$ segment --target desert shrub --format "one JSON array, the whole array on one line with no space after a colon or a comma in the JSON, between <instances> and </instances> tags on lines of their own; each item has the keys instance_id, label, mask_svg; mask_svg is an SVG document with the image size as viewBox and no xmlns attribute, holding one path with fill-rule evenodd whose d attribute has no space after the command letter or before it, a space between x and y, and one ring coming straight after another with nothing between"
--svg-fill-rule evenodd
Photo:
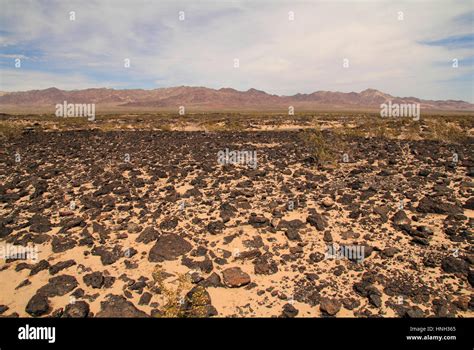
<instances>
[{"instance_id":1,"label":"desert shrub","mask_svg":"<svg viewBox=\"0 0 474 350\"><path fill-rule=\"evenodd\" d=\"M231 118L233 119L227 119L225 122L224 128L229 131L242 131L244 128L242 124L239 120L235 119Z\"/></svg>"},{"instance_id":2,"label":"desert shrub","mask_svg":"<svg viewBox=\"0 0 474 350\"><path fill-rule=\"evenodd\" d=\"M468 136L467 131L463 129L458 125L453 122L449 122L441 120L436 120L434 119L427 122L428 135L427 137L435 140L450 143L461 143L465 141Z\"/></svg>"},{"instance_id":3,"label":"desert shrub","mask_svg":"<svg viewBox=\"0 0 474 350\"><path fill-rule=\"evenodd\" d=\"M365 137L367 134L366 130L360 125L353 127L347 126L343 126L335 128L334 133L345 139L354 138Z\"/></svg>"},{"instance_id":4,"label":"desert shrub","mask_svg":"<svg viewBox=\"0 0 474 350\"><path fill-rule=\"evenodd\" d=\"M405 138L409 140L417 140L421 138L421 123L418 121L410 121L406 123L404 128Z\"/></svg>"},{"instance_id":5,"label":"desert shrub","mask_svg":"<svg viewBox=\"0 0 474 350\"><path fill-rule=\"evenodd\" d=\"M470 116L468 117L459 117L458 119L458 123L459 127L463 130L470 130L474 128L474 116Z\"/></svg>"},{"instance_id":6,"label":"desert shrub","mask_svg":"<svg viewBox=\"0 0 474 350\"><path fill-rule=\"evenodd\" d=\"M10 122L6 121L1 121L0 124L0 139L3 139L17 136L21 134L21 128L20 126Z\"/></svg>"},{"instance_id":7,"label":"desert shrub","mask_svg":"<svg viewBox=\"0 0 474 350\"><path fill-rule=\"evenodd\" d=\"M327 163L334 160L334 155L331 147L326 141L320 129L318 128L314 128L310 129L307 129L301 132L301 138L310 155L317 164L320 165Z\"/></svg>"},{"instance_id":8,"label":"desert shrub","mask_svg":"<svg viewBox=\"0 0 474 350\"><path fill-rule=\"evenodd\" d=\"M171 287L164 283L166 274L164 272L158 265L153 272L152 277L156 285L159 289L164 298L164 304L160 310L159 317L170 318L199 317L205 317L207 313L208 301L208 295L204 288L199 286L194 288L192 293L185 294L185 292L190 290L192 286L189 274L178 274L175 288Z\"/></svg>"},{"instance_id":9,"label":"desert shrub","mask_svg":"<svg viewBox=\"0 0 474 350\"><path fill-rule=\"evenodd\" d=\"M184 302L184 298L183 293L190 288L191 284L189 277L185 275L178 275L177 282L177 286L174 288L168 286L164 283L165 275L164 271L160 267L156 267L152 274L153 279L155 283L160 290L165 300L164 306L160 309L160 317L171 318L181 317L185 317L185 311L183 307Z\"/></svg>"},{"instance_id":10,"label":"desert shrub","mask_svg":"<svg viewBox=\"0 0 474 350\"><path fill-rule=\"evenodd\" d=\"M388 124L385 120L381 120L377 118L373 120L369 129L369 135L374 137L381 138L385 138L389 136L389 128Z\"/></svg>"}]
</instances>

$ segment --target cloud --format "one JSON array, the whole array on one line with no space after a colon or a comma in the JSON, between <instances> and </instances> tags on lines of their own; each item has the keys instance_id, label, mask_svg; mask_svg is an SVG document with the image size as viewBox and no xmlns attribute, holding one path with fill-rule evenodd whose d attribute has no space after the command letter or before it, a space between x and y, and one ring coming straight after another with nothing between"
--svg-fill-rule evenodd
<instances>
[{"instance_id":1,"label":"cloud","mask_svg":"<svg viewBox=\"0 0 474 350\"><path fill-rule=\"evenodd\" d=\"M121 88L148 88L185 85L197 85L217 88L228 87L244 90L255 88L277 94L291 94L321 90L358 91L371 87L399 96L413 96L436 99L462 99L474 102L473 90L468 85L474 72L472 58L472 6L471 2L447 1L394 3L387 1L373 2L343 1L277 2L260 1L206 2L195 4L190 2L124 1L32 1L26 6L23 0L0 0L5 11L0 14L0 44L5 55L21 55L35 58L24 64L23 82L15 81L19 73L12 74L12 58L0 56L0 72L3 90L34 89L44 85L44 76L48 75L57 87L107 86ZM69 21L69 11L75 11L76 21ZM451 67L454 57L460 61L459 68ZM185 11L185 21L179 21L179 11ZM130 59L130 68L123 67L125 58ZM234 58L239 58L240 68L234 68ZM344 58L349 59L349 68L342 67ZM294 12L294 21L289 20L289 11ZM403 21L398 20L399 11L403 11Z\"/></svg>"},{"instance_id":2,"label":"cloud","mask_svg":"<svg viewBox=\"0 0 474 350\"><path fill-rule=\"evenodd\" d=\"M434 46L442 46L453 49L458 48L474 48L474 33L468 33L470 34L458 35L452 36L436 40L428 41L423 42L423 44Z\"/></svg>"}]
</instances>

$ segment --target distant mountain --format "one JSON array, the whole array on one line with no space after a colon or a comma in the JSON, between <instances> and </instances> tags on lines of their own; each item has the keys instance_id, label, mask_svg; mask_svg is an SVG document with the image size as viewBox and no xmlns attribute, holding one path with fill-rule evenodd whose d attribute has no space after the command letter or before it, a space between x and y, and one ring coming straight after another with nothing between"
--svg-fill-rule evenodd
<instances>
[{"instance_id":1,"label":"distant mountain","mask_svg":"<svg viewBox=\"0 0 474 350\"><path fill-rule=\"evenodd\" d=\"M379 109L381 104L391 101L395 103L420 103L421 109L442 110L474 111L474 105L465 101L455 100L424 100L413 97L395 97L374 89L367 89L359 93L355 92L348 93L325 91L319 91L308 94L298 94L291 96L284 96L272 95L260 90L252 89L245 91L240 91L230 88L213 89L202 87L182 87L161 88L150 90L138 89L120 90L100 88L66 91L52 87L44 90L35 90L20 92L0 92L0 107L15 107L22 108L45 107L54 110L54 106L65 101L69 103L95 103L98 110L102 109L113 108L133 111L135 109L176 109L180 106L184 106L188 109L220 110L225 109L229 110L248 109L262 110L277 109L286 109L290 106L306 110L327 108L336 109Z\"/></svg>"}]
</instances>

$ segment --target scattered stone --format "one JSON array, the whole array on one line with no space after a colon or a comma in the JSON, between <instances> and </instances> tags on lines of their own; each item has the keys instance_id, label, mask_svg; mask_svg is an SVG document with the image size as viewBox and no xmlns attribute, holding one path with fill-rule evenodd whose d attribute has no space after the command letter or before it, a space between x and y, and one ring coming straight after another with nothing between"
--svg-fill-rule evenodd
<instances>
[{"instance_id":1,"label":"scattered stone","mask_svg":"<svg viewBox=\"0 0 474 350\"><path fill-rule=\"evenodd\" d=\"M220 221L211 221L207 226L207 231L213 235L220 233L221 232L222 232L225 227L224 223Z\"/></svg>"},{"instance_id":2,"label":"scattered stone","mask_svg":"<svg viewBox=\"0 0 474 350\"><path fill-rule=\"evenodd\" d=\"M31 276L35 275L41 271L48 269L50 265L48 261L44 260L42 260L39 262L31 268L30 275Z\"/></svg>"},{"instance_id":3,"label":"scattered stone","mask_svg":"<svg viewBox=\"0 0 474 350\"><path fill-rule=\"evenodd\" d=\"M28 285L31 285L31 281L27 279L23 281L16 287L15 286L15 290L17 290Z\"/></svg>"},{"instance_id":4,"label":"scattered stone","mask_svg":"<svg viewBox=\"0 0 474 350\"><path fill-rule=\"evenodd\" d=\"M183 307L186 317L210 317L218 315L218 312L212 304L211 298L209 294L206 289L202 286L195 286L187 293L184 300L185 300Z\"/></svg>"},{"instance_id":5,"label":"scattered stone","mask_svg":"<svg viewBox=\"0 0 474 350\"><path fill-rule=\"evenodd\" d=\"M468 274L468 282L470 283L471 287L474 287L474 270L470 270Z\"/></svg>"},{"instance_id":6,"label":"scattered stone","mask_svg":"<svg viewBox=\"0 0 474 350\"><path fill-rule=\"evenodd\" d=\"M334 204L334 202L331 198L327 197L325 198L324 198L322 202L323 206L327 208L331 208Z\"/></svg>"},{"instance_id":7,"label":"scattered stone","mask_svg":"<svg viewBox=\"0 0 474 350\"><path fill-rule=\"evenodd\" d=\"M52 240L52 249L54 253L60 253L71 249L75 247L76 246L76 242L74 239L62 237L54 236Z\"/></svg>"},{"instance_id":8,"label":"scattered stone","mask_svg":"<svg viewBox=\"0 0 474 350\"><path fill-rule=\"evenodd\" d=\"M220 276L217 273L213 272L209 277L199 283L201 285L206 288L209 287L224 287L224 285L222 284Z\"/></svg>"},{"instance_id":9,"label":"scattered stone","mask_svg":"<svg viewBox=\"0 0 474 350\"><path fill-rule=\"evenodd\" d=\"M398 253L399 253L399 249L394 247L387 247L382 251L382 255L384 255L386 257L390 258L394 256Z\"/></svg>"},{"instance_id":10,"label":"scattered stone","mask_svg":"<svg viewBox=\"0 0 474 350\"><path fill-rule=\"evenodd\" d=\"M306 221L312 226L313 226L319 231L323 231L326 229L327 225L327 220L320 214L314 214L309 216L308 216Z\"/></svg>"},{"instance_id":11,"label":"scattered stone","mask_svg":"<svg viewBox=\"0 0 474 350\"><path fill-rule=\"evenodd\" d=\"M462 208L444 201L439 201L441 202L436 201L432 198L428 197L424 197L418 204L417 211L421 213L429 213L444 214L453 215L461 213L462 215L463 211Z\"/></svg>"},{"instance_id":12,"label":"scattered stone","mask_svg":"<svg viewBox=\"0 0 474 350\"><path fill-rule=\"evenodd\" d=\"M159 238L155 244L151 249L148 256L148 260L151 262L161 262L167 260L174 260L180 256L185 254L192 249L192 245L186 240L180 236L175 234L164 234Z\"/></svg>"},{"instance_id":13,"label":"scattered stone","mask_svg":"<svg viewBox=\"0 0 474 350\"><path fill-rule=\"evenodd\" d=\"M257 258L254 262L254 268L255 274L267 275L271 275L277 273L278 271L278 267L275 261L272 260L264 256L264 257Z\"/></svg>"},{"instance_id":14,"label":"scattered stone","mask_svg":"<svg viewBox=\"0 0 474 350\"><path fill-rule=\"evenodd\" d=\"M369 295L369 302L374 306L377 308L380 308L382 303L382 301L380 295L373 293Z\"/></svg>"},{"instance_id":15,"label":"scattered stone","mask_svg":"<svg viewBox=\"0 0 474 350\"><path fill-rule=\"evenodd\" d=\"M474 197L472 197L468 199L465 203L463 207L466 209L473 210L474 210Z\"/></svg>"},{"instance_id":16,"label":"scattered stone","mask_svg":"<svg viewBox=\"0 0 474 350\"><path fill-rule=\"evenodd\" d=\"M130 234L135 234L140 232L141 231L141 227L140 225L136 223L130 222L127 226L127 232Z\"/></svg>"},{"instance_id":17,"label":"scattered stone","mask_svg":"<svg viewBox=\"0 0 474 350\"><path fill-rule=\"evenodd\" d=\"M412 240L412 242L420 245L427 246L429 245L429 240L425 238L419 237L414 237Z\"/></svg>"},{"instance_id":18,"label":"scattered stone","mask_svg":"<svg viewBox=\"0 0 474 350\"><path fill-rule=\"evenodd\" d=\"M324 297L320 299L320 310L324 313L328 315L332 316L336 315L339 311L342 305L340 301Z\"/></svg>"},{"instance_id":19,"label":"scattered stone","mask_svg":"<svg viewBox=\"0 0 474 350\"><path fill-rule=\"evenodd\" d=\"M13 230L12 228L5 226L6 225L2 222L0 222L0 239L7 237Z\"/></svg>"},{"instance_id":20,"label":"scattered stone","mask_svg":"<svg viewBox=\"0 0 474 350\"><path fill-rule=\"evenodd\" d=\"M333 238L331 232L327 231L325 231L324 234L323 239L326 243L330 243L333 242Z\"/></svg>"},{"instance_id":21,"label":"scattered stone","mask_svg":"<svg viewBox=\"0 0 474 350\"><path fill-rule=\"evenodd\" d=\"M102 272L97 271L92 273L84 275L83 278L84 283L88 286L93 288L98 289L102 287L104 283L104 277L102 273Z\"/></svg>"},{"instance_id":22,"label":"scattered stone","mask_svg":"<svg viewBox=\"0 0 474 350\"><path fill-rule=\"evenodd\" d=\"M45 217L38 214L36 214L29 220L30 228L30 232L41 233L45 233L50 231L51 229L51 224L49 220Z\"/></svg>"},{"instance_id":23,"label":"scattered stone","mask_svg":"<svg viewBox=\"0 0 474 350\"><path fill-rule=\"evenodd\" d=\"M226 269L222 272L223 276L223 281L226 286L231 288L240 287L249 284L251 280L249 275L241 270L239 267L231 267L233 268L228 268Z\"/></svg>"},{"instance_id":24,"label":"scattered stone","mask_svg":"<svg viewBox=\"0 0 474 350\"><path fill-rule=\"evenodd\" d=\"M73 291L77 287L78 283L75 277L70 275L62 275L54 277L49 279L48 283L39 289L36 293L45 295L49 297L62 296L69 292Z\"/></svg>"},{"instance_id":25,"label":"scattered stone","mask_svg":"<svg viewBox=\"0 0 474 350\"><path fill-rule=\"evenodd\" d=\"M311 253L309 256L309 260L314 263L318 263L325 259L325 254L318 252L314 252L316 253Z\"/></svg>"},{"instance_id":26,"label":"scattered stone","mask_svg":"<svg viewBox=\"0 0 474 350\"><path fill-rule=\"evenodd\" d=\"M424 318L425 316L423 312L423 310L416 306L413 306L413 307L406 309L403 314L402 317L409 318Z\"/></svg>"},{"instance_id":27,"label":"scattered stone","mask_svg":"<svg viewBox=\"0 0 474 350\"><path fill-rule=\"evenodd\" d=\"M155 230L152 227L148 227L143 230L137 238L135 242L147 244L151 242L155 241L159 238L160 234L159 232Z\"/></svg>"},{"instance_id":28,"label":"scattered stone","mask_svg":"<svg viewBox=\"0 0 474 350\"><path fill-rule=\"evenodd\" d=\"M0 305L0 315L1 315L9 309L9 307L5 305Z\"/></svg>"},{"instance_id":29,"label":"scattered stone","mask_svg":"<svg viewBox=\"0 0 474 350\"><path fill-rule=\"evenodd\" d=\"M91 254L92 252L92 255L100 256L102 264L105 266L110 265L116 262L119 258L124 256L119 246L114 247L111 251L103 247L99 246L92 249Z\"/></svg>"},{"instance_id":30,"label":"scattered stone","mask_svg":"<svg viewBox=\"0 0 474 350\"><path fill-rule=\"evenodd\" d=\"M69 303L66 307L62 316L62 317L69 318L86 318L89 314L90 309L88 303L84 301L76 301L73 303Z\"/></svg>"},{"instance_id":31,"label":"scattered stone","mask_svg":"<svg viewBox=\"0 0 474 350\"><path fill-rule=\"evenodd\" d=\"M467 274L469 271L469 265L465 260L451 256L447 256L449 257L444 258L441 263L441 267L444 272L451 273L456 273Z\"/></svg>"},{"instance_id":32,"label":"scattered stone","mask_svg":"<svg viewBox=\"0 0 474 350\"><path fill-rule=\"evenodd\" d=\"M45 295L41 293L36 293L29 301L25 309L26 312L32 316L36 317L44 315L48 313L49 309L49 301L46 295Z\"/></svg>"},{"instance_id":33,"label":"scattered stone","mask_svg":"<svg viewBox=\"0 0 474 350\"><path fill-rule=\"evenodd\" d=\"M294 306L288 303L283 306L283 309L281 317L288 318L293 318L297 316L299 312Z\"/></svg>"},{"instance_id":34,"label":"scattered stone","mask_svg":"<svg viewBox=\"0 0 474 350\"><path fill-rule=\"evenodd\" d=\"M410 225L411 223L411 221L403 210L398 210L394 215L392 219L393 223L397 225Z\"/></svg>"},{"instance_id":35,"label":"scattered stone","mask_svg":"<svg viewBox=\"0 0 474 350\"><path fill-rule=\"evenodd\" d=\"M136 308L132 303L122 296L109 294L106 300L101 302L101 310L97 313L96 317L103 317L107 318L116 317L121 317L140 318L149 317L146 313Z\"/></svg>"},{"instance_id":36,"label":"scattered stone","mask_svg":"<svg viewBox=\"0 0 474 350\"><path fill-rule=\"evenodd\" d=\"M263 216L258 216L257 214L253 213L251 213L248 223L255 228L260 228L269 225L269 220Z\"/></svg>"},{"instance_id":37,"label":"scattered stone","mask_svg":"<svg viewBox=\"0 0 474 350\"><path fill-rule=\"evenodd\" d=\"M301 238L297 230L293 229L287 229L289 230L285 231L285 234L288 239L288 240L293 241L301 241Z\"/></svg>"},{"instance_id":38,"label":"scattered stone","mask_svg":"<svg viewBox=\"0 0 474 350\"><path fill-rule=\"evenodd\" d=\"M148 292L144 292L141 296L139 300L138 305L147 305L149 304L152 297L152 294Z\"/></svg>"},{"instance_id":39,"label":"scattered stone","mask_svg":"<svg viewBox=\"0 0 474 350\"><path fill-rule=\"evenodd\" d=\"M74 260L70 259L65 261L56 263L56 264L49 267L49 273L52 275L54 275L61 271L70 267L76 265L76 263Z\"/></svg>"},{"instance_id":40,"label":"scattered stone","mask_svg":"<svg viewBox=\"0 0 474 350\"><path fill-rule=\"evenodd\" d=\"M160 223L160 229L164 231L169 231L173 230L177 227L178 223L178 219L176 218L167 218Z\"/></svg>"}]
</instances>

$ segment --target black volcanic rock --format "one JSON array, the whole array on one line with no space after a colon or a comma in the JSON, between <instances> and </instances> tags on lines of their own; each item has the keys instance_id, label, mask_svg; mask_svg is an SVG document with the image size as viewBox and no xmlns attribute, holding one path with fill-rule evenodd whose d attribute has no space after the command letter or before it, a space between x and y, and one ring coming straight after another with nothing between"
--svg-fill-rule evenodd
<instances>
[{"instance_id":1,"label":"black volcanic rock","mask_svg":"<svg viewBox=\"0 0 474 350\"><path fill-rule=\"evenodd\" d=\"M46 295L39 293L37 293L30 299L25 309L26 312L32 316L36 317L41 316L48 313L49 309L49 301Z\"/></svg>"},{"instance_id":2,"label":"black volcanic rock","mask_svg":"<svg viewBox=\"0 0 474 350\"><path fill-rule=\"evenodd\" d=\"M151 262L161 262L165 260L174 260L178 257L188 252L192 249L192 245L186 240L180 236L175 234L164 234L159 238L155 244L151 249L148 256L148 260Z\"/></svg>"},{"instance_id":3,"label":"black volcanic rock","mask_svg":"<svg viewBox=\"0 0 474 350\"><path fill-rule=\"evenodd\" d=\"M424 197L419 203L417 209L418 212L425 213L448 214L452 215L460 213L464 213L463 212L462 208L452 204L445 202L437 201L429 197Z\"/></svg>"},{"instance_id":4,"label":"black volcanic rock","mask_svg":"<svg viewBox=\"0 0 474 350\"><path fill-rule=\"evenodd\" d=\"M40 288L37 292L39 294L43 294L49 297L62 296L73 290L77 287L78 283L75 277L70 275L62 275L50 278L47 284Z\"/></svg>"},{"instance_id":5,"label":"black volcanic rock","mask_svg":"<svg viewBox=\"0 0 474 350\"><path fill-rule=\"evenodd\" d=\"M327 220L320 214L315 214L308 216L306 221L312 226L313 226L319 231L324 231L327 226Z\"/></svg>"},{"instance_id":6,"label":"black volcanic rock","mask_svg":"<svg viewBox=\"0 0 474 350\"><path fill-rule=\"evenodd\" d=\"M469 265L465 260L451 256L447 256L449 257L444 258L441 263L441 268L442 268L444 272L451 273L458 273L467 274L469 270Z\"/></svg>"},{"instance_id":7,"label":"black volcanic rock","mask_svg":"<svg viewBox=\"0 0 474 350\"><path fill-rule=\"evenodd\" d=\"M67 305L62 316L62 317L69 318L85 318L88 316L90 309L89 304L88 304L84 301L76 301L73 303L71 303Z\"/></svg>"},{"instance_id":8,"label":"black volcanic rock","mask_svg":"<svg viewBox=\"0 0 474 350\"><path fill-rule=\"evenodd\" d=\"M149 317L146 313L138 309L129 301L125 299L125 297L117 295L109 295L106 300L101 302L101 307L100 311L96 315L96 317L104 317L108 318L113 317L125 317L140 318Z\"/></svg>"}]
</instances>

